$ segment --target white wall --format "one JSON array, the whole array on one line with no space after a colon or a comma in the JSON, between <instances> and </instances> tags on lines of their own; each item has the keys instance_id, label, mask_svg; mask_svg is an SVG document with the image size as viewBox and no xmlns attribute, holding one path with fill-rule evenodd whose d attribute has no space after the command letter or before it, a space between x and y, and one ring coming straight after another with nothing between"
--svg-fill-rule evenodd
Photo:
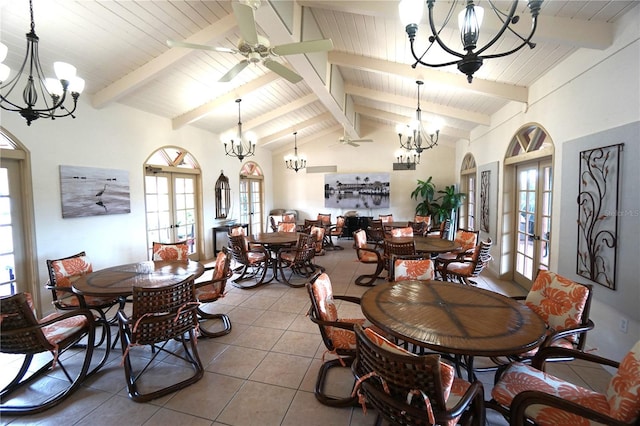
<instances>
[{"instance_id":1,"label":"white wall","mask_svg":"<svg viewBox=\"0 0 640 426\"><path fill-rule=\"evenodd\" d=\"M394 213L394 219L403 221L413 219L417 202L409 197L416 185L418 179L425 180L431 175L439 190L458 181L458 171L452 167L455 157L455 145L451 143L442 143L433 149L424 151L421 156L421 161L414 170L393 171L394 154L399 148L398 137L394 126L375 127L380 124L363 120L360 137L373 139L373 143L361 143L359 147L338 144L338 139L343 135L341 131L314 139L298 140L298 152L308 158L308 166L337 166L337 173L389 172L390 176L390 207L386 209L358 209L359 216L377 216L381 214ZM285 169L283 157L293 152L293 138L290 145L273 153L273 182L280 182L274 186L274 208L291 208L299 210L301 218L315 218L319 212L331 213L333 217L345 213L344 209L330 209L324 207L324 185L325 173L307 173L306 170L294 171Z\"/></svg>"},{"instance_id":2,"label":"white wall","mask_svg":"<svg viewBox=\"0 0 640 426\"><path fill-rule=\"evenodd\" d=\"M160 147L171 145L184 148L194 156L202 169L205 257L213 257L211 228L215 217L214 186L222 168L229 178L232 190L233 212L237 217L240 160L225 156L218 136L189 126L173 132L169 120L116 104L99 110L94 109L81 97L76 119L64 118L53 121L40 119L27 126L18 114L1 111L0 124L18 139L31 153L37 259L41 284L47 281L46 259L59 258L85 250L97 269L147 259L143 165L150 154ZM125 214L62 219L59 174L59 165L68 165L127 170L129 174L131 213ZM266 176L271 176L271 154L258 150L257 156L245 160L255 160L262 168ZM271 179L265 179L266 204L271 204ZM42 308L49 309L50 294L43 291Z\"/></svg>"}]
</instances>

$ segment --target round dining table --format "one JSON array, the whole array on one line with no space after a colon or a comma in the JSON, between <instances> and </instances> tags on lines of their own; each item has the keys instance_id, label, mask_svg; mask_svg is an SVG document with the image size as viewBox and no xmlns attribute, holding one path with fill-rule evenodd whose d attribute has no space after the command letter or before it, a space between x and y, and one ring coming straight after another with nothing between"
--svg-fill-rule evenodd
<instances>
[{"instance_id":1,"label":"round dining table","mask_svg":"<svg viewBox=\"0 0 640 426\"><path fill-rule=\"evenodd\" d=\"M455 241L438 238L422 236L414 236L412 237L387 237L384 238L394 243L404 243L414 240L416 252L421 253L445 253L461 249L461 245Z\"/></svg>"},{"instance_id":2,"label":"round dining table","mask_svg":"<svg viewBox=\"0 0 640 426\"><path fill-rule=\"evenodd\" d=\"M79 295L88 296L119 297L125 297L132 294L134 286L138 287L157 288L177 284L192 275L196 278L204 274L204 268L198 261L146 261L110 267L83 275L72 283L72 290Z\"/></svg>"},{"instance_id":3,"label":"round dining table","mask_svg":"<svg viewBox=\"0 0 640 426\"><path fill-rule=\"evenodd\" d=\"M454 283L434 281L403 281L380 284L366 291L361 298L361 307L364 315L370 322L396 338L439 353L463 356L467 359L467 367L470 381L473 377L473 356L499 356L521 354L539 346L545 338L546 328L544 321L528 307L509 297L484 289Z\"/></svg>"},{"instance_id":4,"label":"round dining table","mask_svg":"<svg viewBox=\"0 0 640 426\"><path fill-rule=\"evenodd\" d=\"M250 235L247 238L250 244L257 244L261 245L270 253L270 257L269 261L272 268L273 274L269 280L263 281L263 285L272 281L273 279L278 280L277 267L277 262L276 258L278 250L292 246L296 244L298 240L298 232L280 232L270 232L258 233Z\"/></svg>"}]
</instances>

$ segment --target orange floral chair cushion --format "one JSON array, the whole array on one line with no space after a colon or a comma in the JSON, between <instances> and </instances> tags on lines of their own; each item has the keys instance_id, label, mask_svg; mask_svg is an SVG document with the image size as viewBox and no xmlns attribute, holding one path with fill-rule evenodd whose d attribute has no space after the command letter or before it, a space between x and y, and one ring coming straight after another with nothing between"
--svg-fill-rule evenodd
<instances>
[{"instance_id":1,"label":"orange floral chair cushion","mask_svg":"<svg viewBox=\"0 0 640 426\"><path fill-rule=\"evenodd\" d=\"M415 280L432 280L435 278L435 274L433 262L429 259L396 259L394 263L394 281Z\"/></svg>"},{"instance_id":2,"label":"orange floral chair cushion","mask_svg":"<svg viewBox=\"0 0 640 426\"><path fill-rule=\"evenodd\" d=\"M296 224L293 222L282 222L278 223L277 228L278 232L295 232L296 230Z\"/></svg>"},{"instance_id":3,"label":"orange floral chair cushion","mask_svg":"<svg viewBox=\"0 0 640 426\"><path fill-rule=\"evenodd\" d=\"M56 286L63 287L70 287L75 278L79 276L93 272L92 266L91 262L87 256L78 256L65 259L52 261L52 267L55 274Z\"/></svg>"},{"instance_id":4,"label":"orange floral chair cushion","mask_svg":"<svg viewBox=\"0 0 640 426\"><path fill-rule=\"evenodd\" d=\"M282 217L282 221L285 222L295 222L296 220L296 218L294 214L288 213L289 214L284 214Z\"/></svg>"},{"instance_id":5,"label":"orange floral chair cushion","mask_svg":"<svg viewBox=\"0 0 640 426\"><path fill-rule=\"evenodd\" d=\"M457 243L461 245L460 252L464 252L469 251L474 249L478 243L477 239L479 238L477 233L459 229L456 232L454 240Z\"/></svg>"},{"instance_id":6,"label":"orange floral chair cushion","mask_svg":"<svg viewBox=\"0 0 640 426\"><path fill-rule=\"evenodd\" d=\"M82 329L88 326L88 321L86 316L80 315L63 319L41 328L42 332L49 343L55 346L70 336ZM25 298L29 308L34 312L34 318L36 314L31 293L25 292ZM43 323L55 319L63 314L58 313L53 313L37 321Z\"/></svg>"},{"instance_id":7,"label":"orange floral chair cushion","mask_svg":"<svg viewBox=\"0 0 640 426\"><path fill-rule=\"evenodd\" d=\"M430 226L431 221L431 217L429 216L424 216L416 215L414 218L414 222L419 223L425 223L427 228Z\"/></svg>"},{"instance_id":8,"label":"orange floral chair cushion","mask_svg":"<svg viewBox=\"0 0 640 426\"><path fill-rule=\"evenodd\" d=\"M411 227L404 227L400 228L393 228L391 231L391 236L394 237L413 237L414 233L413 232L413 228Z\"/></svg>"},{"instance_id":9,"label":"orange floral chair cushion","mask_svg":"<svg viewBox=\"0 0 640 426\"><path fill-rule=\"evenodd\" d=\"M368 263L378 263L378 256L374 252L363 250L357 250L357 254L359 262ZM362 249L367 248L367 240L366 231L360 230L354 233L354 241L356 248L360 248Z\"/></svg>"},{"instance_id":10,"label":"orange floral chair cushion","mask_svg":"<svg viewBox=\"0 0 640 426\"><path fill-rule=\"evenodd\" d=\"M500 404L504 406L510 406L513 399L517 394L529 390L541 391L589 408L614 418L624 423L633 424L640 415L640 341L638 341L627 355L623 358L617 371L610 381L606 394L602 394L570 383L522 363L514 363L508 368L492 391L492 397ZM560 426L587 425L595 424L577 415L566 412L557 408L540 405L532 405L527 410L526 415L534 420L539 426Z\"/></svg>"},{"instance_id":11,"label":"orange floral chair cushion","mask_svg":"<svg viewBox=\"0 0 640 426\"><path fill-rule=\"evenodd\" d=\"M163 244L153 242L153 255L152 260L159 261L188 260L188 248L187 244Z\"/></svg>"},{"instance_id":12,"label":"orange floral chair cushion","mask_svg":"<svg viewBox=\"0 0 640 426\"><path fill-rule=\"evenodd\" d=\"M327 226L331 225L331 215L329 214L319 214L318 213L317 218L323 226Z\"/></svg>"},{"instance_id":13,"label":"orange floral chair cushion","mask_svg":"<svg viewBox=\"0 0 640 426\"><path fill-rule=\"evenodd\" d=\"M446 402L447 409L453 408L465 394L471 384L463 379L455 377L455 372L454 367L444 362L440 362L440 369L441 381L444 398ZM363 330L368 339L386 351L402 355L413 356L418 356L396 345L375 331L371 328L365 328ZM457 424L458 418L451 420L448 424L452 426ZM433 417L432 411L429 418ZM430 404L427 409L431 410Z\"/></svg>"},{"instance_id":14,"label":"orange floral chair cushion","mask_svg":"<svg viewBox=\"0 0 640 426\"><path fill-rule=\"evenodd\" d=\"M320 227L316 226L312 226L310 230L310 234L314 237L315 243L315 255L324 255L325 253L323 247L323 243L325 232L325 228Z\"/></svg>"},{"instance_id":15,"label":"orange floral chair cushion","mask_svg":"<svg viewBox=\"0 0 640 426\"><path fill-rule=\"evenodd\" d=\"M313 288L313 295L318 307L320 319L329 322L342 322L358 324L364 327L369 325L364 318L339 318L338 311L333 298L333 292L331 282L329 277L326 273L322 273L315 281ZM356 339L354 331L335 327L324 327L327 334L336 349L356 349Z\"/></svg>"},{"instance_id":16,"label":"orange floral chair cushion","mask_svg":"<svg viewBox=\"0 0 640 426\"><path fill-rule=\"evenodd\" d=\"M550 271L540 270L532 287L525 300L525 304L544 320L547 325L556 331L579 326L589 294L589 288ZM577 340L577 335L571 335L566 338L572 341Z\"/></svg>"},{"instance_id":17,"label":"orange floral chair cushion","mask_svg":"<svg viewBox=\"0 0 640 426\"><path fill-rule=\"evenodd\" d=\"M610 416L625 423L633 423L640 415L640 342L639 340L622 360L616 373L612 378L606 392L606 396L610 409Z\"/></svg>"},{"instance_id":18,"label":"orange floral chair cushion","mask_svg":"<svg viewBox=\"0 0 640 426\"><path fill-rule=\"evenodd\" d=\"M387 215L379 215L379 219L384 223L388 223L393 222L393 215L391 214Z\"/></svg>"}]
</instances>

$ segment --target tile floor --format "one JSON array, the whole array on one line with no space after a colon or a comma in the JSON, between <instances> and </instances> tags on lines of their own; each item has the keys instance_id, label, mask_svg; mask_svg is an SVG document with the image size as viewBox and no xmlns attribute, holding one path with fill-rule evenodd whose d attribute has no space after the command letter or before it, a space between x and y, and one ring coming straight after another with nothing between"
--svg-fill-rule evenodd
<instances>
[{"instance_id":1,"label":"tile floor","mask_svg":"<svg viewBox=\"0 0 640 426\"><path fill-rule=\"evenodd\" d=\"M109 363L63 403L41 414L24 417L2 417L0 424L77 425L177 425L374 425L375 415L370 409L365 416L360 408L331 408L319 404L312 393L324 350L317 326L306 317L309 301L305 288L289 288L277 281L254 290L238 289L229 284L227 296L215 303L212 311L228 313L233 327L231 334L215 339L199 339L198 350L206 370L203 378L192 386L148 403L135 403L128 398L118 349L112 352ZM326 255L316 258L317 263L325 267L332 281L335 294L360 295L368 288L353 285L355 277L374 268L357 263L349 240L339 240L344 251L328 251ZM550 372L596 390L603 390L610 376L605 370L575 362L552 365ZM511 283L492 279L487 275L478 280L479 286L510 295L524 294L524 290ZM348 394L351 384L348 369L338 369L329 379L338 395ZM494 373L479 373L479 379L483 381L488 397ZM487 425L506 425L500 416L489 410Z\"/></svg>"}]
</instances>

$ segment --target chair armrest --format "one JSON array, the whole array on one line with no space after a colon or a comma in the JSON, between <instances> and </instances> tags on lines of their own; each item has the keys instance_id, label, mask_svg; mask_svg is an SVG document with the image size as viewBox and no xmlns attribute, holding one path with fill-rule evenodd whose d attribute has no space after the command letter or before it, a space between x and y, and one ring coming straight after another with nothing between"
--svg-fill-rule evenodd
<instances>
[{"instance_id":1,"label":"chair armrest","mask_svg":"<svg viewBox=\"0 0 640 426\"><path fill-rule=\"evenodd\" d=\"M335 295L333 296L334 300L342 300L360 305L361 301L360 297L353 296L339 295Z\"/></svg>"},{"instance_id":2,"label":"chair armrest","mask_svg":"<svg viewBox=\"0 0 640 426\"><path fill-rule=\"evenodd\" d=\"M95 321L95 317L94 313L90 310L86 308L79 308L73 310L67 311L50 319L46 321L38 321L40 327L42 327L50 325L65 319L77 316L85 316L93 328Z\"/></svg>"},{"instance_id":3,"label":"chair armrest","mask_svg":"<svg viewBox=\"0 0 640 426\"><path fill-rule=\"evenodd\" d=\"M311 307L307 314L311 321L316 324L320 326L327 327L334 327L344 329L351 331L354 331L355 324L353 323L338 321L325 321L314 316L313 313L313 307Z\"/></svg>"},{"instance_id":4,"label":"chair armrest","mask_svg":"<svg viewBox=\"0 0 640 426\"><path fill-rule=\"evenodd\" d=\"M573 349L558 347L545 347L540 349L532 359L532 367L542 371L544 370L545 361L550 358L567 357L575 358L602 365L610 366L615 368L619 368L619 362L593 354Z\"/></svg>"},{"instance_id":5,"label":"chair armrest","mask_svg":"<svg viewBox=\"0 0 640 426\"><path fill-rule=\"evenodd\" d=\"M587 407L559 397L538 391L525 391L515 396L511 404L511 421L510 425L521 425L530 424L526 421L525 412L530 405L542 405L551 407L583 417L603 424L612 425L627 425L602 413L592 410Z\"/></svg>"},{"instance_id":6,"label":"chair armrest","mask_svg":"<svg viewBox=\"0 0 640 426\"><path fill-rule=\"evenodd\" d=\"M593 329L594 329L595 325L593 321L589 319L587 324L568 328L551 333L545 340L542 345L542 347L546 347L550 345L557 340L578 334L585 333Z\"/></svg>"},{"instance_id":7,"label":"chair armrest","mask_svg":"<svg viewBox=\"0 0 640 426\"><path fill-rule=\"evenodd\" d=\"M467 409L474 399L477 399L481 407L476 407L477 410L484 411L484 389L482 383L476 379L467 390L463 396L457 403L456 405L448 409L448 417L455 418L462 415L466 409Z\"/></svg>"}]
</instances>

